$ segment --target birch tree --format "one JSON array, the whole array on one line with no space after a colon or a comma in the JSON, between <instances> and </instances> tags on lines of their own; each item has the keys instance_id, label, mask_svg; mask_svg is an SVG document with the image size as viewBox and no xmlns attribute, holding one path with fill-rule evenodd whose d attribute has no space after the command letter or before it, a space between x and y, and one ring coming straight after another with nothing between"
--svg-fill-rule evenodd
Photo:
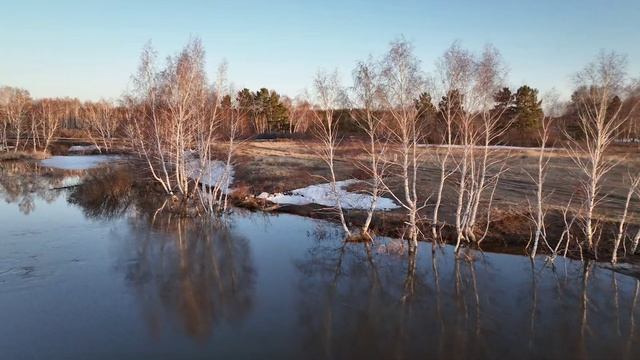
<instances>
[{"instance_id":1,"label":"birch tree","mask_svg":"<svg viewBox=\"0 0 640 360\"><path fill-rule=\"evenodd\" d=\"M474 91L478 100L478 110L481 123L478 142L481 146L481 156L476 161L478 170L476 177L472 178L471 195L471 207L467 222L467 235L479 244L486 234L490 222L491 208L494 193L500 177L505 170L505 158L490 147L504 134L506 127L501 127L502 119L506 109L496 111L494 107L495 102L494 95L503 87L506 77L506 68L503 63L501 55L495 47L487 45L476 64ZM486 215L485 220L486 226L483 236L477 240L475 234L479 208L483 200L487 201Z\"/></svg>"},{"instance_id":2,"label":"birch tree","mask_svg":"<svg viewBox=\"0 0 640 360\"><path fill-rule=\"evenodd\" d=\"M136 100L143 111L139 119L134 119L139 152L146 162L153 177L169 195L179 194L184 198L189 198L194 188L192 176L198 169L192 169L194 157L192 150L197 146L198 125L206 121L207 116L204 110L208 94L204 66L204 50L199 40L195 39L189 42L179 54L168 58L165 68L159 71L155 68L155 53L150 46L144 48L138 73L134 79L136 86Z\"/></svg>"},{"instance_id":3,"label":"birch tree","mask_svg":"<svg viewBox=\"0 0 640 360\"><path fill-rule=\"evenodd\" d=\"M335 114L335 110L343 107L346 102L344 91L339 81L337 71L330 73L319 71L314 80L314 87L316 103L318 110L314 111L316 123L314 128L316 137L321 143L321 148L318 154L328 167L330 174L329 178L331 190L335 203L335 207L344 231L348 238L352 236L348 226L344 214L340 194L336 185L335 160L335 152L341 140L338 134L338 120Z\"/></svg>"},{"instance_id":4,"label":"birch tree","mask_svg":"<svg viewBox=\"0 0 640 360\"><path fill-rule=\"evenodd\" d=\"M56 102L48 99L44 99L38 102L38 112L40 119L38 127L39 127L39 131L42 135L43 145L43 151L47 152L50 145L54 137L60 126L63 114L61 107L62 104Z\"/></svg>"},{"instance_id":5,"label":"birch tree","mask_svg":"<svg viewBox=\"0 0 640 360\"><path fill-rule=\"evenodd\" d=\"M586 243L590 251L596 252L596 213L598 205L604 200L605 196L601 192L603 181L607 173L616 165L616 161L606 157L606 153L614 141L622 125L630 117L631 111L623 111L622 102L616 103L612 101L622 90L626 82L626 58L616 53L601 52L596 59L576 75L576 83L579 88L583 89L577 99L579 125L584 136L583 140L573 140L570 150L573 159L582 174L581 184L586 198L583 205L582 225Z\"/></svg>"},{"instance_id":6,"label":"birch tree","mask_svg":"<svg viewBox=\"0 0 640 360\"><path fill-rule=\"evenodd\" d=\"M418 147L424 140L424 130L420 127L418 122L419 114L413 102L424 91L425 85L424 76L420 68L420 62L414 54L412 44L402 39L391 43L390 48L382 61L381 83L383 87L383 106L391 121L387 127L397 146L397 161L393 161L393 165L399 167L399 175L402 185L401 193L390 191L391 195L396 199L407 212L407 219L409 247L410 254L416 252L419 233L419 213L426 205L427 199L418 195L417 184L418 171L421 161Z\"/></svg>"},{"instance_id":7,"label":"birch tree","mask_svg":"<svg viewBox=\"0 0 640 360\"><path fill-rule=\"evenodd\" d=\"M624 209L618 227L618 231L616 236L614 240L614 245L612 253L611 263L616 264L618 260L618 253L620 245L625 240L626 230L626 223L629 212L629 207L633 197L639 191L640 187L640 175L629 175L629 187L626 198ZM634 241L632 245L631 253L634 254L638 244ZM640 229L639 232L640 235Z\"/></svg>"},{"instance_id":8,"label":"birch tree","mask_svg":"<svg viewBox=\"0 0 640 360\"><path fill-rule=\"evenodd\" d=\"M552 118L558 115L558 103L556 95L549 95L547 100L551 103L545 115L540 123L539 136L540 146L538 150L537 167L535 175L528 174L533 181L536 187L535 194L535 206L529 202L530 216L535 228L530 258L534 260L541 240L551 249L553 256L557 252L557 248L552 248L548 245L545 221L547 210L544 205L545 197L545 188L544 183L546 178L549 160L546 147L550 136L550 123ZM558 244L563 240L562 236Z\"/></svg>"},{"instance_id":9,"label":"birch tree","mask_svg":"<svg viewBox=\"0 0 640 360\"><path fill-rule=\"evenodd\" d=\"M28 90L10 87L4 87L0 89L2 93L2 102L1 104L2 116L4 120L3 125L4 148L8 148L8 131L12 129L14 137L14 152L18 151L22 134L26 119L28 107L31 101L31 100Z\"/></svg>"},{"instance_id":10,"label":"birch tree","mask_svg":"<svg viewBox=\"0 0 640 360\"><path fill-rule=\"evenodd\" d=\"M469 51L462 49L458 43L454 43L444 54L440 59L437 64L443 90L447 101L451 104L446 107L454 107L455 111L445 111L445 120L450 124L455 124L455 130L458 136L458 142L460 146L460 152L455 160L457 171L456 178L457 182L456 189L457 196L455 216L456 240L455 251L459 250L462 240L467 238L467 215L471 207L472 194L470 190L470 182L475 176L471 176L474 169L472 165L474 147L477 140L477 134L474 128L473 123L477 113L472 110L477 107L477 99L472 92L476 62L473 56Z\"/></svg>"},{"instance_id":11,"label":"birch tree","mask_svg":"<svg viewBox=\"0 0 640 360\"><path fill-rule=\"evenodd\" d=\"M87 130L87 135L98 149L101 153L103 148L107 152L112 150L114 141L120 122L120 115L113 102L106 100L101 100L97 102L86 104L83 109L84 114L89 126Z\"/></svg>"},{"instance_id":12,"label":"birch tree","mask_svg":"<svg viewBox=\"0 0 640 360\"><path fill-rule=\"evenodd\" d=\"M173 183L170 176L171 161L170 146L167 142L170 132L161 115L161 104L160 79L156 65L157 54L149 42L143 49L137 74L133 78L135 92L130 105L140 108L140 112L132 111L127 112L134 124L136 141L134 142L140 155L145 161L154 180L161 185L165 193L174 196Z\"/></svg>"},{"instance_id":13,"label":"birch tree","mask_svg":"<svg viewBox=\"0 0 640 360\"><path fill-rule=\"evenodd\" d=\"M386 150L386 145L380 139L380 132L382 128L382 120L380 115L379 102L380 93L379 80L379 75L372 61L358 63L353 72L354 84L354 98L356 110L352 111L352 116L366 135L368 143L363 145L368 158L368 163L362 166L371 178L369 193L371 197L371 203L367 211L367 216L364 224L361 228L362 235L370 237L369 230L377 205L378 199L383 189L382 179L384 174L384 162L382 158L383 154Z\"/></svg>"}]
</instances>

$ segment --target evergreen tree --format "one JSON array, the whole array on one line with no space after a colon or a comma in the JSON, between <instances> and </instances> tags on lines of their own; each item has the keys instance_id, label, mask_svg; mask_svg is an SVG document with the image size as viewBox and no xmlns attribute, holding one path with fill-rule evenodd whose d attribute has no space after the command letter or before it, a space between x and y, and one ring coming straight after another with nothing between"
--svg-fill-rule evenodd
<instances>
[{"instance_id":1,"label":"evergreen tree","mask_svg":"<svg viewBox=\"0 0 640 360\"><path fill-rule=\"evenodd\" d=\"M451 90L447 95L443 96L438 104L438 111L440 118L444 119L448 111L454 118L458 118L464 113L463 104L463 96L458 89L454 90Z\"/></svg>"},{"instance_id":2,"label":"evergreen tree","mask_svg":"<svg viewBox=\"0 0 640 360\"><path fill-rule=\"evenodd\" d=\"M288 130L288 114L286 106L282 103L280 95L276 91L272 90L269 94L267 105L268 111L268 117L267 119L270 132L282 132Z\"/></svg>"},{"instance_id":3,"label":"evergreen tree","mask_svg":"<svg viewBox=\"0 0 640 360\"><path fill-rule=\"evenodd\" d=\"M538 90L523 84L517 91L515 97L514 111L515 119L515 125L517 128L526 129L538 128L544 115L541 105L542 102L538 100Z\"/></svg>"},{"instance_id":4,"label":"evergreen tree","mask_svg":"<svg viewBox=\"0 0 640 360\"><path fill-rule=\"evenodd\" d=\"M415 107L418 112L419 119L419 123L423 126L432 121L436 116L438 112L436 108L433 104L431 94L424 92L419 95L418 99L414 100Z\"/></svg>"},{"instance_id":5,"label":"evergreen tree","mask_svg":"<svg viewBox=\"0 0 640 360\"><path fill-rule=\"evenodd\" d=\"M262 133L286 131L288 127L288 115L286 106L283 103L279 94L271 89L271 91L266 88L262 88L254 93L246 88L237 93L238 107L245 113L252 128L255 133Z\"/></svg>"},{"instance_id":6,"label":"evergreen tree","mask_svg":"<svg viewBox=\"0 0 640 360\"><path fill-rule=\"evenodd\" d=\"M504 87L495 94L494 97L495 105L493 111L495 116L500 116L500 122L498 125L500 131L507 128L515 116L515 96L512 92L508 87Z\"/></svg>"}]
</instances>

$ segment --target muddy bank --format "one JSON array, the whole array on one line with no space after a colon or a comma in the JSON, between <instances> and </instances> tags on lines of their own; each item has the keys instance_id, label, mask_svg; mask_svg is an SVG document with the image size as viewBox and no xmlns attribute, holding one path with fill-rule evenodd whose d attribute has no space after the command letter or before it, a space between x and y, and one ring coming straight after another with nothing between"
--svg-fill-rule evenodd
<instances>
[{"instance_id":1,"label":"muddy bank","mask_svg":"<svg viewBox=\"0 0 640 360\"><path fill-rule=\"evenodd\" d=\"M522 255L528 255L526 248L532 238L533 230L529 214L525 212L519 213L513 210L495 210L492 214L492 219L485 235L486 223L478 225L477 239L482 239L481 243L464 242L462 246L484 251ZM313 204L301 205L277 204L243 193L232 193L231 202L234 206L255 211L261 211L291 214L330 221L339 223L339 218L335 211L324 206ZM614 222L600 222L601 241L597 245L598 252L594 253L583 247L579 243L583 237L577 225L571 227L571 241L567 247L565 240L558 248L558 253L573 259L591 259L606 262L611 258L613 243L619 224ZM398 238L403 238L406 228L406 215L401 211L376 212L373 218L371 228L376 235ZM549 246L555 248L565 232L564 218L562 211L550 211L546 218L546 229ZM355 229L365 222L368 212L361 210L345 210L345 216L349 225ZM436 241L445 244L455 244L456 234L454 225L444 224L439 227L440 238ZM430 222L424 221L420 222L421 241L433 242ZM620 261L640 265L640 255L627 253ZM545 244L540 244L539 253L548 255L552 253ZM637 231L637 226L631 226L632 230ZM640 278L640 270L637 274Z\"/></svg>"}]
</instances>

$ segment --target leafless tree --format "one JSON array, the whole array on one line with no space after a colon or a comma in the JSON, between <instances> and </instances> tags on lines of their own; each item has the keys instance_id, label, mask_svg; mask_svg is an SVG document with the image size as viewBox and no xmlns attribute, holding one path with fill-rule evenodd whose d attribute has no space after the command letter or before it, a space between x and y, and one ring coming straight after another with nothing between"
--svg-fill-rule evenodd
<instances>
[{"instance_id":1,"label":"leafless tree","mask_svg":"<svg viewBox=\"0 0 640 360\"><path fill-rule=\"evenodd\" d=\"M31 101L31 98L27 90L10 87L2 87L0 91L2 94L0 97L1 102L0 107L2 111L3 125L3 134L4 148L8 147L7 139L8 135L8 129L13 131L15 140L14 145L14 152L17 152L19 148L23 129L26 119L28 107Z\"/></svg>"},{"instance_id":2,"label":"leafless tree","mask_svg":"<svg viewBox=\"0 0 640 360\"><path fill-rule=\"evenodd\" d=\"M439 168L439 180L433 212L432 219L432 233L433 241L437 241L440 237L438 230L439 224L439 214L442 203L445 186L450 176L454 175L457 169L451 162L453 148L459 135L455 130L463 111L461 106L458 88L456 72L449 59L446 55L438 61L437 67L442 92L447 100L440 103L439 116L444 123L444 130L441 143L444 147L444 155L437 151L435 153Z\"/></svg>"},{"instance_id":3,"label":"leafless tree","mask_svg":"<svg viewBox=\"0 0 640 360\"><path fill-rule=\"evenodd\" d=\"M538 247L541 241L548 245L545 221L547 210L544 205L545 199L545 188L544 184L547 173L549 158L546 152L546 147L550 137L550 124L553 118L558 115L558 98L556 94L551 94L546 97L549 105L544 117L541 120L539 130L538 128L540 145L538 152L537 170L535 175L528 174L533 181L536 187L535 196L535 207L529 201L530 216L535 228L535 231L530 256L533 260L537 253ZM557 252L558 246L551 252ZM562 242L562 238L560 238L558 245Z\"/></svg>"},{"instance_id":4,"label":"leafless tree","mask_svg":"<svg viewBox=\"0 0 640 360\"><path fill-rule=\"evenodd\" d=\"M474 152L472 152L472 158L475 162L474 166L478 169L475 177L471 177L471 210L468 216L467 225L467 236L480 243L486 234L490 223L491 207L495 191L500 177L506 169L505 157L499 155L497 151L492 150L491 146L501 137L508 126L502 126L503 116L506 109L494 110L494 95L504 84L506 76L506 70L499 52L495 47L488 44L476 64L473 92L478 100L478 110L481 123L478 142L481 146L481 153L478 159L473 158ZM476 240L475 229L480 205L489 193L485 218L486 226L483 236Z\"/></svg>"},{"instance_id":5,"label":"leafless tree","mask_svg":"<svg viewBox=\"0 0 640 360\"><path fill-rule=\"evenodd\" d=\"M444 54L438 62L438 67L445 97L454 109L444 113L447 122L456 121L456 131L458 135L458 141L461 148L456 160L457 164L457 197L455 217L455 223L457 236L455 248L457 253L461 245L461 241L467 237L467 225L474 195L470 191L470 182L476 177L472 175L474 150L478 136L474 126L474 121L478 113L474 111L478 106L478 97L474 96L473 88L476 65L476 61L473 55L469 51L462 49L458 43L454 43Z\"/></svg>"},{"instance_id":6,"label":"leafless tree","mask_svg":"<svg viewBox=\"0 0 640 360\"><path fill-rule=\"evenodd\" d=\"M86 133L89 138L100 151L103 149L108 152L112 150L116 132L120 124L120 116L113 102L105 100L101 100L94 103L88 103L83 107L83 111L85 118L89 125Z\"/></svg>"},{"instance_id":7,"label":"leafless tree","mask_svg":"<svg viewBox=\"0 0 640 360\"><path fill-rule=\"evenodd\" d=\"M61 108L61 104L48 99L43 99L38 102L38 107L37 112L40 119L38 122L39 131L42 135L43 145L43 151L47 152L50 145L54 137L60 126L64 109Z\"/></svg>"},{"instance_id":8,"label":"leafless tree","mask_svg":"<svg viewBox=\"0 0 640 360\"><path fill-rule=\"evenodd\" d=\"M27 138L31 138L32 147L32 151L35 153L40 145L39 126L40 121L41 123L41 118L39 114L38 115L37 105L35 102L31 102L27 110L29 127L29 130ZM25 145L26 149L26 142Z\"/></svg>"},{"instance_id":9,"label":"leafless tree","mask_svg":"<svg viewBox=\"0 0 640 360\"><path fill-rule=\"evenodd\" d=\"M155 64L157 55L149 42L143 49L137 74L134 76L135 92L132 97L133 101L129 108L138 107L140 111L128 111L126 115L131 116L135 129L136 147L141 156L146 162L152 176L162 187L167 194L174 195L174 191L170 175L171 163L170 145L166 140L170 133L161 116L162 101L160 87L160 78Z\"/></svg>"},{"instance_id":10,"label":"leafless tree","mask_svg":"<svg viewBox=\"0 0 640 360\"><path fill-rule=\"evenodd\" d=\"M586 198L583 207L583 229L589 249L595 252L596 233L595 218L596 209L605 197L601 192L603 180L606 174L616 165L616 161L606 157L606 153L618 134L620 127L628 119L630 112L624 112L621 104L616 105L611 101L622 89L626 81L626 58L616 53L601 52L596 59L576 75L576 82L579 88L585 89L578 100L579 112L579 124L584 135L584 140L573 140L570 150L575 163L584 176L581 181Z\"/></svg>"},{"instance_id":11,"label":"leafless tree","mask_svg":"<svg viewBox=\"0 0 640 360\"><path fill-rule=\"evenodd\" d=\"M304 92L293 99L286 98L283 101L287 109L289 122L289 133L303 133L308 130L313 117L312 113L313 111L312 106L308 100L308 95Z\"/></svg>"},{"instance_id":12,"label":"leafless tree","mask_svg":"<svg viewBox=\"0 0 640 360\"><path fill-rule=\"evenodd\" d=\"M199 123L204 121L204 106L207 95L207 83L204 65L204 50L199 39L195 39L190 41L178 55L169 59L166 70L161 73L164 82L162 90L166 117L171 128L172 155L176 187L180 193L189 196L190 192L190 176L192 171L189 167L191 154L186 151L193 148L196 144L196 134Z\"/></svg>"},{"instance_id":13,"label":"leafless tree","mask_svg":"<svg viewBox=\"0 0 640 360\"><path fill-rule=\"evenodd\" d=\"M382 157L387 148L385 142L381 140L380 133L383 127L379 101L381 91L379 84L379 74L372 61L358 63L353 72L354 84L354 94L355 108L352 112L352 116L356 121L359 127L364 131L367 136L368 143L363 145L368 157L367 163L362 164L362 168L371 176L369 193L371 196L371 202L370 206L367 210L367 217L364 224L361 229L362 236L369 236L369 230L377 204L378 199L383 189L383 184L382 179L384 175L385 167Z\"/></svg>"},{"instance_id":14,"label":"leafless tree","mask_svg":"<svg viewBox=\"0 0 640 360\"><path fill-rule=\"evenodd\" d=\"M161 184L167 194L179 194L186 198L190 197L194 189L192 176L198 169L192 169L194 156L192 150L197 146L199 125L208 119L205 107L208 94L204 64L204 50L200 41L196 39L189 42L180 53L168 59L166 67L160 72L155 69L155 54L150 45L144 48L138 73L134 80L136 85L136 98L143 111L139 119L135 120L138 149L147 163L154 179Z\"/></svg>"},{"instance_id":15,"label":"leafless tree","mask_svg":"<svg viewBox=\"0 0 640 360\"><path fill-rule=\"evenodd\" d=\"M437 66L443 97L440 106L440 114L446 126L445 154L440 162L440 184L438 192L434 217L434 227L437 222L437 215L445 182L451 175L455 174L457 195L455 216L456 238L456 253L464 240L481 243L488 231L494 194L500 177L506 170L506 157L500 154L492 147L501 136L507 127L502 126L504 110L495 110L494 94L502 87L506 77L506 70L499 51L489 44L480 56L476 56L455 42L438 61ZM476 237L478 220L482 209L487 211L484 215L485 228L480 237ZM452 169L446 170L449 159L456 164ZM458 150L455 157L451 155L455 144ZM431 230L436 237L435 227Z\"/></svg>"},{"instance_id":16,"label":"leafless tree","mask_svg":"<svg viewBox=\"0 0 640 360\"><path fill-rule=\"evenodd\" d=\"M340 196L336 183L335 162L335 152L341 140L338 134L338 120L335 115L335 111L343 106L346 102L344 91L339 81L337 71L330 73L319 71L314 80L314 87L317 110L314 113L316 118L315 131L316 138L321 142L322 146L318 153L321 158L329 168L331 189L335 202L335 206L343 228L347 237L351 237L351 233L345 219Z\"/></svg>"},{"instance_id":17,"label":"leafless tree","mask_svg":"<svg viewBox=\"0 0 640 360\"><path fill-rule=\"evenodd\" d=\"M381 85L384 89L382 98L384 111L389 115L391 122L387 127L397 146L397 161L393 161L393 165L398 167L402 184L402 194L389 191L408 213L408 229L409 251L412 253L416 251L419 234L419 211L426 207L427 199L418 195L417 189L418 171L421 161L418 146L424 142L424 131L419 124L419 113L413 101L425 90L425 79L420 67L420 62L414 54L412 45L403 39L391 43L390 48L382 62ZM385 185L386 190L391 189Z\"/></svg>"},{"instance_id":18,"label":"leafless tree","mask_svg":"<svg viewBox=\"0 0 640 360\"><path fill-rule=\"evenodd\" d=\"M214 90L209 97L205 108L206 114L205 121L199 122L198 141L199 167L200 171L194 182L201 184L199 193L206 211L210 213L217 211L225 212L227 208L228 190L231 178L232 160L238 144L237 139L240 129L240 114L238 108L224 108L223 99L231 94L227 82L227 63L223 62L218 69ZM227 144L226 155L221 164L210 160L213 156L212 149L216 144L223 142ZM212 171L218 174L217 178L213 180ZM201 177L205 175L206 181Z\"/></svg>"},{"instance_id":19,"label":"leafless tree","mask_svg":"<svg viewBox=\"0 0 640 360\"><path fill-rule=\"evenodd\" d=\"M622 216L619 225L618 232L614 241L614 244L611 261L614 265L618 260L618 252L620 245L625 239L626 221L628 216L629 208L632 198L640 189L640 175L631 175L629 181L629 187ZM631 254L634 254L636 250L637 246L637 242L635 240L632 244ZM640 229L639 234L640 236Z\"/></svg>"}]
</instances>

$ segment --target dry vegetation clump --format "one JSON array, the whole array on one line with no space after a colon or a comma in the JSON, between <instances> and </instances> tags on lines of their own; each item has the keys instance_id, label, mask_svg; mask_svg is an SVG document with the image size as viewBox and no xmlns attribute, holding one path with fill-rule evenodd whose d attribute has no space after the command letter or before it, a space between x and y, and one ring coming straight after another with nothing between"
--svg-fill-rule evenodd
<instances>
[{"instance_id":1,"label":"dry vegetation clump","mask_svg":"<svg viewBox=\"0 0 640 360\"><path fill-rule=\"evenodd\" d=\"M16 152L10 152L0 153L0 161L16 161L37 160L42 160L46 159L52 155L48 152L38 151L18 151Z\"/></svg>"}]
</instances>

